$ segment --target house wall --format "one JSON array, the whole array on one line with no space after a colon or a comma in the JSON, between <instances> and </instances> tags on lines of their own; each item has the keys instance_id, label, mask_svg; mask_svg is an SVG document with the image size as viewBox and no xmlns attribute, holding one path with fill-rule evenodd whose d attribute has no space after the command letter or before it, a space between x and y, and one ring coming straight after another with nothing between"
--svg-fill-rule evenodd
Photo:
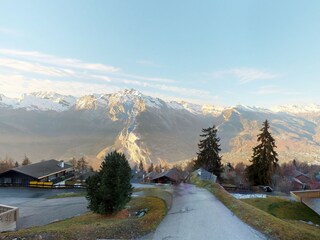
<instances>
[{"instance_id":1,"label":"house wall","mask_svg":"<svg viewBox=\"0 0 320 240\"><path fill-rule=\"evenodd\" d=\"M32 181L36 180L36 179L24 174L17 172L13 171L10 171L0 174L0 184L7 184L18 185L27 186L30 181Z\"/></svg>"},{"instance_id":2,"label":"house wall","mask_svg":"<svg viewBox=\"0 0 320 240\"><path fill-rule=\"evenodd\" d=\"M310 182L310 178L304 176L304 175L300 175L296 177L297 179L304 183L309 184Z\"/></svg>"},{"instance_id":3,"label":"house wall","mask_svg":"<svg viewBox=\"0 0 320 240\"><path fill-rule=\"evenodd\" d=\"M167 183L176 184L177 182L173 179L171 179L165 176L155 179L153 179L152 182L157 183Z\"/></svg>"},{"instance_id":4,"label":"house wall","mask_svg":"<svg viewBox=\"0 0 320 240\"><path fill-rule=\"evenodd\" d=\"M40 179L39 180L39 181L44 182L52 182L54 183L62 181L74 176L74 171L70 171L64 170L65 171L60 171L62 172L52 174Z\"/></svg>"}]
</instances>

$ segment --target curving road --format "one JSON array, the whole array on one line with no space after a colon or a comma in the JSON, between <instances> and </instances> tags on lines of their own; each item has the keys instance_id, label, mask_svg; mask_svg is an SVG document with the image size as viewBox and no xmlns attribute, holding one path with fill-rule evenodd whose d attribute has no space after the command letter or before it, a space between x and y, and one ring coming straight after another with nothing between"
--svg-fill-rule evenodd
<instances>
[{"instance_id":1,"label":"curving road","mask_svg":"<svg viewBox=\"0 0 320 240\"><path fill-rule=\"evenodd\" d=\"M174 196L172 206L167 215L156 230L153 236L147 236L155 240L168 240L172 239L195 240L197 239L202 240L210 239L219 240L237 240L235 239L246 240L266 239L266 237L243 222L238 218L215 197L205 189L198 188L193 185L187 184L181 184L173 188L173 192Z\"/></svg>"},{"instance_id":2,"label":"curving road","mask_svg":"<svg viewBox=\"0 0 320 240\"><path fill-rule=\"evenodd\" d=\"M80 189L47 189L25 188L0 188L0 204L10 205L19 208L19 217L17 223L17 229L27 228L35 226L40 226L48 224L55 221L76 216L84 213L88 211L87 206L87 200L83 197L78 197L55 199L47 199L47 197L56 195L62 193L84 191Z\"/></svg>"}]
</instances>

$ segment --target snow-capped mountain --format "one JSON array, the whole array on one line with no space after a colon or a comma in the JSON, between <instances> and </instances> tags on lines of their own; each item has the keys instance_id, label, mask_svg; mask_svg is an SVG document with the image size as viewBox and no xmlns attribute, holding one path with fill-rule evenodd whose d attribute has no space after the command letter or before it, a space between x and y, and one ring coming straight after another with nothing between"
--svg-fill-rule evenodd
<instances>
[{"instance_id":1,"label":"snow-capped mountain","mask_svg":"<svg viewBox=\"0 0 320 240\"><path fill-rule=\"evenodd\" d=\"M168 107L177 110L185 110L191 113L204 115L206 114L218 116L224 109L223 107L210 105L201 105L189 103L183 101L177 102L176 101L166 102L160 99L145 95L138 91L133 89L125 89L125 90L110 94L96 94L86 95L78 98L71 96L62 95L52 92L37 92L28 94L24 94L19 98L8 98L1 94L0 97L0 107L9 107L15 109L25 108L26 110L31 111L37 110L40 111L48 111L50 110L60 112L69 110L74 107L77 110L91 110L104 109L108 108L110 110L110 114L116 119L116 115L120 112L124 113L125 116L129 116L130 112L133 108L139 111L143 111L147 108L152 109L159 109L164 107Z\"/></svg>"},{"instance_id":2,"label":"snow-capped mountain","mask_svg":"<svg viewBox=\"0 0 320 240\"><path fill-rule=\"evenodd\" d=\"M65 96L52 92L34 92L36 93L24 94L19 98L13 99L15 98L8 98L1 94L0 102L0 106L7 107L15 109L19 109L24 108L27 110L31 110L50 111L48 110L57 111L65 111L75 104L76 98L72 96Z\"/></svg>"},{"instance_id":3,"label":"snow-capped mountain","mask_svg":"<svg viewBox=\"0 0 320 240\"><path fill-rule=\"evenodd\" d=\"M35 161L51 158L66 158L85 155L97 164L105 154L113 150L118 150L125 153L132 164L141 160L145 163L158 162L172 162L191 159L196 153L201 129L214 124L218 127L224 161L246 161L251 155L252 148L256 143L256 136L264 120L268 119L271 124L271 130L276 139L281 160L286 161L295 158L311 161L318 161L320 157L320 122L319 105L278 107L270 109L241 105L230 107L224 107L213 105L202 105L178 101L166 101L143 94L133 89L106 94L93 94L80 97L66 96L50 92L44 92L25 94L19 98L13 99L0 95L0 157L7 154L17 160L22 159L25 153Z\"/></svg>"},{"instance_id":4,"label":"snow-capped mountain","mask_svg":"<svg viewBox=\"0 0 320 240\"><path fill-rule=\"evenodd\" d=\"M282 105L272 108L273 111L278 112L282 112L295 114L308 113L320 113L320 104L308 104L304 105Z\"/></svg>"}]
</instances>

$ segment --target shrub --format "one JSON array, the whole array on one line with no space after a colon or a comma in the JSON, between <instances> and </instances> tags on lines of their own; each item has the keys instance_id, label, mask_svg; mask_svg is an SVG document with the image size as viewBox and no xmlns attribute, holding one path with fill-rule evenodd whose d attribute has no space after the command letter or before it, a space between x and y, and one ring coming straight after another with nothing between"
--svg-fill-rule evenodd
<instances>
[{"instance_id":1,"label":"shrub","mask_svg":"<svg viewBox=\"0 0 320 240\"><path fill-rule=\"evenodd\" d=\"M88 178L87 183L87 198L89 202L88 208L94 212L100 214L108 214L117 212L123 209L128 202L130 201L132 192L132 187L130 182L131 176L131 170L128 162L124 154L115 151L108 154L101 165L100 171L95 175Z\"/></svg>"}]
</instances>

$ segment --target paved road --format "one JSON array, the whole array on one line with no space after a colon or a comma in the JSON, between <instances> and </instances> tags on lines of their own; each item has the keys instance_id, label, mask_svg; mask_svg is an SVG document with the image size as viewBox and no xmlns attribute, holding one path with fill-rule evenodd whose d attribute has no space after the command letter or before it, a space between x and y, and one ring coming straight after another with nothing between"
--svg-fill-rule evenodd
<instances>
[{"instance_id":1,"label":"paved road","mask_svg":"<svg viewBox=\"0 0 320 240\"><path fill-rule=\"evenodd\" d=\"M83 197L66 198L56 199L45 199L49 196L56 195L60 193L69 192L82 191L77 189L40 189L18 188L0 188L0 204L11 205L9 206L19 207L19 218L17 224L18 229L31 227L45 225L54 221L72 217L87 212L87 200Z\"/></svg>"},{"instance_id":2,"label":"paved road","mask_svg":"<svg viewBox=\"0 0 320 240\"><path fill-rule=\"evenodd\" d=\"M0 188L0 204L13 206L19 208L19 218L17 222L17 228L19 229L45 225L55 221L64 219L80 215L88 211L87 206L87 200L83 197L78 197L55 199L47 199L47 197L68 192L75 192L84 191L81 189L47 189L25 188L11 188ZM153 185L137 184L132 185L137 188L142 187L144 188L149 187L154 187Z\"/></svg>"},{"instance_id":3,"label":"paved road","mask_svg":"<svg viewBox=\"0 0 320 240\"><path fill-rule=\"evenodd\" d=\"M235 239L246 240L266 239L262 234L256 231L241 221L215 197L205 189L198 188L193 185L187 184L180 184L179 186L175 187L173 192L174 196L171 209L156 230L152 238L151 234L146 238L151 238L155 240L176 239L191 240L205 240L209 239L220 240L237 240Z\"/></svg>"}]
</instances>

